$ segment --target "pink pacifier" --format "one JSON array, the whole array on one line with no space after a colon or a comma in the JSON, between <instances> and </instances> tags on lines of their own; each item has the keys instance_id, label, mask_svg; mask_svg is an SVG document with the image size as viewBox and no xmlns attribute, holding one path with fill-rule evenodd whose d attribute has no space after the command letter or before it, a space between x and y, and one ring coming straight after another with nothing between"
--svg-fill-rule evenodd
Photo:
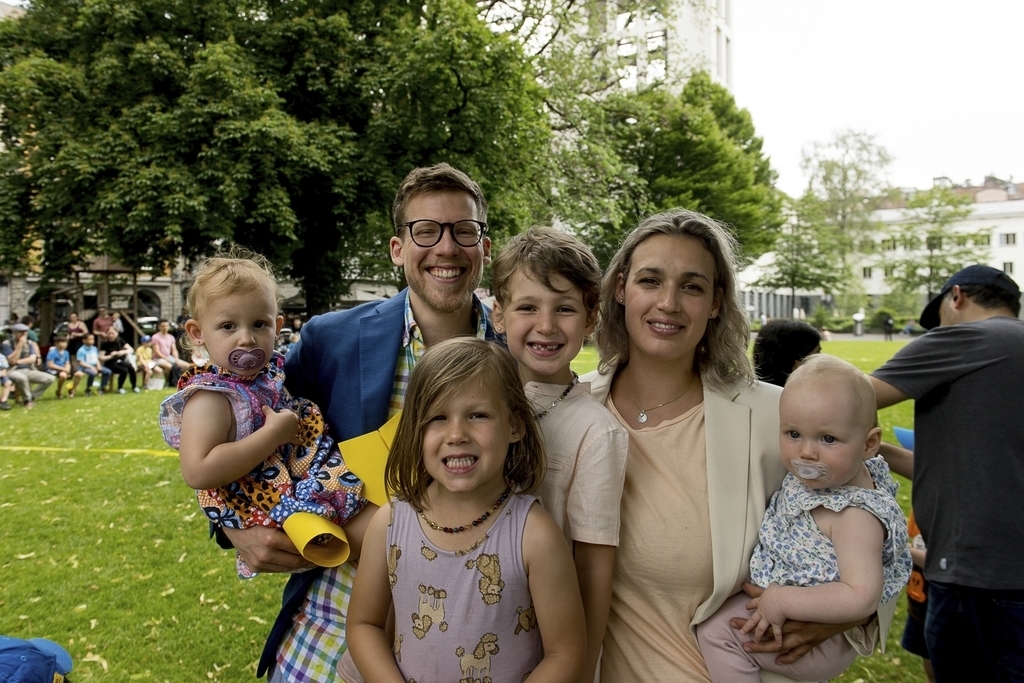
<instances>
[{"instance_id":1,"label":"pink pacifier","mask_svg":"<svg viewBox=\"0 0 1024 683\"><path fill-rule=\"evenodd\" d=\"M245 370L250 370L264 366L267 359L267 355L265 351L259 348L255 348L248 350L239 348L234 350L229 354L228 359L229 365L236 369Z\"/></svg>"},{"instance_id":2,"label":"pink pacifier","mask_svg":"<svg viewBox=\"0 0 1024 683\"><path fill-rule=\"evenodd\" d=\"M831 468L825 463L812 463L797 459L792 459L791 464L793 473L800 478L808 481L828 479L832 475Z\"/></svg>"}]
</instances>

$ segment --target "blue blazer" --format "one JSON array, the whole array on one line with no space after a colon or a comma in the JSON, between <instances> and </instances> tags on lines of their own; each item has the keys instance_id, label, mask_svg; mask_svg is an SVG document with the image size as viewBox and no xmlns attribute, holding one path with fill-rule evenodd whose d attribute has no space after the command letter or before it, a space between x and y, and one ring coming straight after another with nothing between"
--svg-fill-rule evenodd
<instances>
[{"instance_id":1,"label":"blue blazer","mask_svg":"<svg viewBox=\"0 0 1024 683\"><path fill-rule=\"evenodd\" d=\"M287 387L293 394L313 401L319 406L329 426L329 433L335 441L340 442L376 430L387 422L399 353L404 333L405 311L408 289L404 289L392 299L370 302L348 310L332 312L313 317L301 328L299 341L287 354L285 366ZM276 664L276 653L308 591L324 569L314 569L292 575L285 587L281 610L268 637L257 670L257 677L261 677ZM485 319L487 340L498 341L489 317Z\"/></svg>"}]
</instances>

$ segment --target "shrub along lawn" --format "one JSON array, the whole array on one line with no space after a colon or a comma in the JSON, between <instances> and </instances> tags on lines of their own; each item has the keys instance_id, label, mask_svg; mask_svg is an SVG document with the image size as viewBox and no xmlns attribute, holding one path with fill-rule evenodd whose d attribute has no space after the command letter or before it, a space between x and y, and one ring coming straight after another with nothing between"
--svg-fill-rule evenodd
<instances>
[{"instance_id":1,"label":"shrub along lawn","mask_svg":"<svg viewBox=\"0 0 1024 683\"><path fill-rule=\"evenodd\" d=\"M263 642L277 611L285 576L264 575L245 582L235 577L233 557L207 538L207 526L191 491L182 483L175 453L165 446L156 421L159 403L169 392L149 392L55 401L51 389L32 412L16 406L0 418L0 634L25 638L46 637L65 645L76 663L71 678L77 683L96 681L227 682L252 680ZM858 660L840 681L921 681L919 660L897 647L906 613L900 606L886 654ZM828 342L823 347L868 371L881 364L900 346L899 342ZM881 412L880 418L889 439L892 425L913 426L910 403ZM597 367L596 352L587 346L574 366L581 373ZM909 507L909 484L904 481L899 502Z\"/></svg>"}]
</instances>

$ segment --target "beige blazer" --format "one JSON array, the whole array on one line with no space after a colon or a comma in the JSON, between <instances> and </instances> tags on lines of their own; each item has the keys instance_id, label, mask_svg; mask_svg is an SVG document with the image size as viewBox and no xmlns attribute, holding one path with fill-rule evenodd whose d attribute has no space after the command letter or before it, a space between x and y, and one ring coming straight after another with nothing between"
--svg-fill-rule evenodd
<instances>
[{"instance_id":1,"label":"beige blazer","mask_svg":"<svg viewBox=\"0 0 1024 683\"><path fill-rule=\"evenodd\" d=\"M709 599L699 606L691 622L691 629L709 617L731 596L741 591L743 581L749 581L749 564L767 504L772 494L779 489L786 472L779 451L779 404L781 388L762 382L750 386L736 385L723 392L704 387L704 404L709 507L712 540L713 592ZM879 643L883 645L897 605L895 598L878 609L878 619L843 634L861 655L869 655ZM592 395L603 404L607 399L616 367L612 364L602 375L598 370L587 374L580 380L590 382ZM788 681L792 679L762 671L762 681Z\"/></svg>"}]
</instances>

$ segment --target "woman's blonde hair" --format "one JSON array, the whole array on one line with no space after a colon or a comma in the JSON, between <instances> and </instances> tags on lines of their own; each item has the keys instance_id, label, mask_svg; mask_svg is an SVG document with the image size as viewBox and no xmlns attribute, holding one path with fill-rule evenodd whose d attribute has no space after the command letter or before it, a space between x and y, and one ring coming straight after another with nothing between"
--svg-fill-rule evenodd
<instances>
[{"instance_id":1,"label":"woman's blonde hair","mask_svg":"<svg viewBox=\"0 0 1024 683\"><path fill-rule=\"evenodd\" d=\"M546 457L541 434L535 419L533 406L525 394L516 362L504 347L473 337L458 337L432 345L415 367L410 380L404 408L386 466L385 477L387 488L415 507L422 507L426 490L432 480L423 464L424 431L435 409L458 394L466 384L479 378L490 386L495 387L504 398L513 430L522 430L522 439L510 444L504 465L504 480L517 491L528 494L539 488L546 470Z\"/></svg>"},{"instance_id":2,"label":"woman's blonde hair","mask_svg":"<svg viewBox=\"0 0 1024 683\"><path fill-rule=\"evenodd\" d=\"M200 262L195 276L186 296L186 305L189 316L194 319L198 318L209 301L219 297L228 296L255 289L263 291L279 305L280 295L271 264L265 257L243 247L236 246L227 251L207 258ZM182 336L182 343L189 349L195 348L188 334Z\"/></svg>"},{"instance_id":3,"label":"woman's blonde hair","mask_svg":"<svg viewBox=\"0 0 1024 683\"><path fill-rule=\"evenodd\" d=\"M599 321L594 335L601 359L601 371L606 372L611 362L617 361L620 368L629 361L629 340L625 322L624 307L616 301L616 292L620 275L624 280L628 278L635 249L650 237L660 234L697 240L712 256L715 264L715 297L719 304L719 315L707 321L707 328L694 354L694 370L700 373L703 383L711 388L721 389L737 382L753 383L754 375L746 353L749 337L749 324L739 297L736 275L737 267L737 242L724 225L700 213L683 209L674 209L646 217L626 237L611 262L603 279Z\"/></svg>"}]
</instances>

